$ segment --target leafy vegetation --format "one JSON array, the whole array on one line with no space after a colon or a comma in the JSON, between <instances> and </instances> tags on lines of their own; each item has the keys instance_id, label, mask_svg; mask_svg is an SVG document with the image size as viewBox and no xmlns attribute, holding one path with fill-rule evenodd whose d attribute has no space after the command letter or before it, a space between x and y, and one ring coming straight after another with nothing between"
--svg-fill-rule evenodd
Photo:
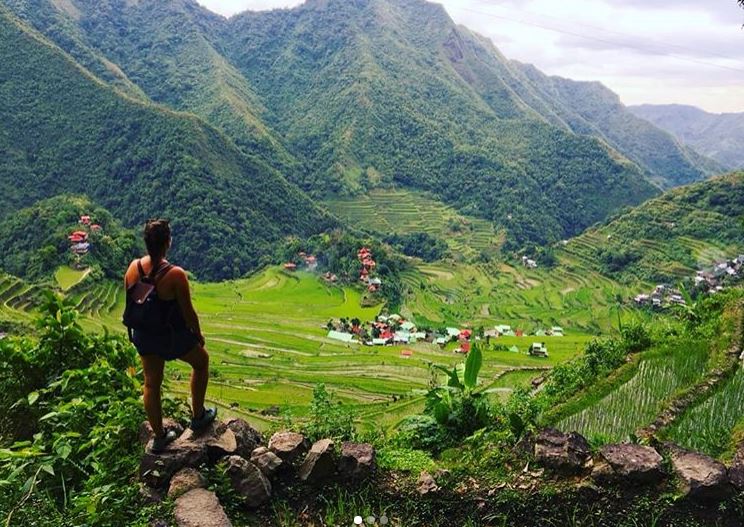
<instances>
[{"instance_id":1,"label":"leafy vegetation","mask_svg":"<svg viewBox=\"0 0 744 527\"><path fill-rule=\"evenodd\" d=\"M383 240L398 251L408 256L417 257L426 262L431 262L442 259L447 253L448 247L444 241L437 239L426 233L417 233L413 234L399 235L395 234L387 237Z\"/></svg>"},{"instance_id":2,"label":"leafy vegetation","mask_svg":"<svg viewBox=\"0 0 744 527\"><path fill-rule=\"evenodd\" d=\"M4 417L0 424L0 505L6 525L37 524L42 520L44 525L91 524L104 526L147 525L154 510L140 506L137 486L131 483L141 452L136 434L145 415L141 403L141 374L135 352L124 338L107 335L89 335L79 326L76 313L69 304L50 294L39 321L39 339L7 339L0 341L0 404L4 409ZM183 418L186 414L173 400L166 398L165 405L170 414Z\"/></svg>"}]
</instances>

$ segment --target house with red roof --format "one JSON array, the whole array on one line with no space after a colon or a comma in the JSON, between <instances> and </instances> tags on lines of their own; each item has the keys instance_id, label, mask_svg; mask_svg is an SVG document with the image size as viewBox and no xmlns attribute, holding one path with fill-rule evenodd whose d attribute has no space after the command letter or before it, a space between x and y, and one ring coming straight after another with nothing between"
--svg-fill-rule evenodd
<instances>
[{"instance_id":1,"label":"house with red roof","mask_svg":"<svg viewBox=\"0 0 744 527\"><path fill-rule=\"evenodd\" d=\"M93 232L98 232L102 231L102 229L101 225L97 224L93 224L90 226L90 230Z\"/></svg>"},{"instance_id":2,"label":"house with red roof","mask_svg":"<svg viewBox=\"0 0 744 527\"><path fill-rule=\"evenodd\" d=\"M292 262L289 262L284 264L284 269L288 271L294 271L297 269L297 265L296 264Z\"/></svg>"},{"instance_id":3,"label":"house with red roof","mask_svg":"<svg viewBox=\"0 0 744 527\"><path fill-rule=\"evenodd\" d=\"M88 215L81 215L80 218L79 222L84 225L90 225L91 221L91 217Z\"/></svg>"}]
</instances>

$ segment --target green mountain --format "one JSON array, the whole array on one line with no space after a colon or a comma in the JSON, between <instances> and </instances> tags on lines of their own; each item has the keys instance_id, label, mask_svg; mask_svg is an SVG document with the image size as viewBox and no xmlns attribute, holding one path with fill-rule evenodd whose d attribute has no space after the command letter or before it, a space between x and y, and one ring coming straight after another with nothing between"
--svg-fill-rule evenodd
<instances>
[{"instance_id":1,"label":"green mountain","mask_svg":"<svg viewBox=\"0 0 744 527\"><path fill-rule=\"evenodd\" d=\"M173 259L193 270L198 276L210 279L234 277L254 268L273 251L275 244L289 235L308 236L335 225L335 221L265 163L244 155L221 132L193 116L175 112L130 98L102 82L38 33L21 23L4 8L0 8L0 122L0 169L2 217L12 214L13 210L57 194L85 194L109 210L127 226L140 225L146 218L158 216L172 217L175 237Z\"/></svg>"},{"instance_id":2,"label":"green mountain","mask_svg":"<svg viewBox=\"0 0 744 527\"><path fill-rule=\"evenodd\" d=\"M110 278L120 279L123 271L132 259L142 253L142 244L132 230L124 228L108 211L94 204L85 196L62 195L38 202L31 206L15 212L0 221L0 268L16 276L33 280L48 277L60 265L78 263L82 266L96 268ZM71 243L68 237L74 230L87 232L90 246L88 253L77 258L71 251ZM100 227L92 229L78 223L83 215L91 216L91 224Z\"/></svg>"},{"instance_id":3,"label":"green mountain","mask_svg":"<svg viewBox=\"0 0 744 527\"><path fill-rule=\"evenodd\" d=\"M682 142L694 148L698 151L714 159L730 169L744 168L744 113L731 113L715 114L707 112L695 107L682 105L640 105L629 108L634 114L673 134Z\"/></svg>"},{"instance_id":4,"label":"green mountain","mask_svg":"<svg viewBox=\"0 0 744 527\"><path fill-rule=\"evenodd\" d=\"M620 213L604 224L588 230L580 236L568 242L564 250L581 256L590 262L592 266L615 278L631 281L638 279L654 282L668 282L691 276L697 270L710 265L717 260L730 259L744 252L744 172L739 172L671 190L637 207Z\"/></svg>"},{"instance_id":5,"label":"green mountain","mask_svg":"<svg viewBox=\"0 0 744 527\"><path fill-rule=\"evenodd\" d=\"M476 36L455 25L441 6L417 0L398 1L368 0L351 2L311 1L295 9L243 14L228 20L225 47L232 62L252 81L276 119L274 124L292 148L307 159L315 178L310 187L331 192L355 192L376 186L396 184L426 190L466 212L489 219L507 228L511 246L527 241L545 242L578 233L619 206L638 203L658 192L638 168L595 138L580 136L547 123L498 78L498 56Z\"/></svg>"},{"instance_id":6,"label":"green mountain","mask_svg":"<svg viewBox=\"0 0 744 527\"><path fill-rule=\"evenodd\" d=\"M619 96L598 82L579 82L555 76L547 76L533 66L515 63L528 80L528 84L539 96L542 103L534 106L550 122L563 123L576 133L599 137L647 171L649 177L663 187L668 188L696 181L726 171L722 165L701 155L691 148L680 143L674 136L636 115L622 104Z\"/></svg>"},{"instance_id":7,"label":"green mountain","mask_svg":"<svg viewBox=\"0 0 744 527\"><path fill-rule=\"evenodd\" d=\"M135 96L180 111L191 112L221 130L253 164L268 164L311 195L356 194L377 187L402 186L429 192L466 213L488 219L507 230L507 249L530 243L545 243L575 235L622 206L636 205L667 187L700 179L717 170L714 163L679 145L672 137L628 113L614 94L599 86L546 77L533 68L509 61L486 39L454 23L441 6L420 0L311 0L295 9L245 13L225 20L191 1L9 0L12 10L103 80L115 86L132 83Z\"/></svg>"}]
</instances>

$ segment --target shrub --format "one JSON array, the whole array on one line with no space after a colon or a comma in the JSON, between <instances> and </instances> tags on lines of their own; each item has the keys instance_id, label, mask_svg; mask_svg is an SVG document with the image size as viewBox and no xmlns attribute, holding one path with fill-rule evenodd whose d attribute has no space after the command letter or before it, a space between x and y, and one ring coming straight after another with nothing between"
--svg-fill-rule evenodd
<instances>
[{"instance_id":1,"label":"shrub","mask_svg":"<svg viewBox=\"0 0 744 527\"><path fill-rule=\"evenodd\" d=\"M303 428L303 432L310 440L314 441L324 438L330 438L340 441L353 439L355 435L355 429L351 410L339 401L335 401L333 395L327 391L325 385L321 383L316 385L313 391L313 398L310 409L310 420Z\"/></svg>"}]
</instances>

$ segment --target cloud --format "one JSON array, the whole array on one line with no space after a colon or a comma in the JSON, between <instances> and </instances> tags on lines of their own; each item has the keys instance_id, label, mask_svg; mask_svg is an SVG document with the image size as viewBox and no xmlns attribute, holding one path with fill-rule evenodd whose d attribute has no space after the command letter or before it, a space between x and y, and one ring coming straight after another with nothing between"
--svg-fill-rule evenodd
<instances>
[{"instance_id":1,"label":"cloud","mask_svg":"<svg viewBox=\"0 0 744 527\"><path fill-rule=\"evenodd\" d=\"M544 0L436 0L445 7L455 21L491 39L507 57L532 64L549 74L584 80L598 80L617 92L627 104L670 102L692 104L711 111L744 111L744 29L744 13L733 0ZM242 11L292 7L301 4L303 0L197 0L208 8L228 17Z\"/></svg>"}]
</instances>

